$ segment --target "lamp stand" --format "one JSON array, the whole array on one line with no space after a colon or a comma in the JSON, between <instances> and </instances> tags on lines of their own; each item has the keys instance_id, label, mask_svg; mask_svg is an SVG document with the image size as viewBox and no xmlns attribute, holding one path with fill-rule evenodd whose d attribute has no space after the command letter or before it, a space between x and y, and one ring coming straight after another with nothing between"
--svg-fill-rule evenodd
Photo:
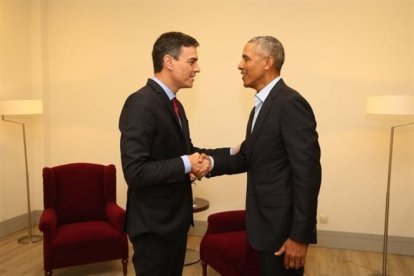
<instances>
[{"instance_id":1,"label":"lamp stand","mask_svg":"<svg viewBox=\"0 0 414 276\"><path fill-rule=\"evenodd\" d=\"M391 176L392 162L393 152L393 148L394 132L395 128L406 126L414 124L414 122L410 123L404 124L391 127L390 142L389 158L388 165L387 190L386 194L385 219L384 227L383 250L383 256L382 273L376 272L375 272L369 275L372 276L389 276L389 274L387 274L387 262L388 240L388 234L389 214L390 196Z\"/></svg>"},{"instance_id":2,"label":"lamp stand","mask_svg":"<svg viewBox=\"0 0 414 276\"><path fill-rule=\"evenodd\" d=\"M24 154L25 160L26 182L27 201L28 215L27 213L28 221L28 235L18 239L18 242L24 244L28 244L38 242L42 240L42 236L38 235L33 235L32 232L31 208L30 199L30 187L29 182L28 161L27 154L26 139L25 124L21 122L14 121L5 119L3 115L1 120L8 122L21 125L22 127L23 134Z\"/></svg>"}]
</instances>

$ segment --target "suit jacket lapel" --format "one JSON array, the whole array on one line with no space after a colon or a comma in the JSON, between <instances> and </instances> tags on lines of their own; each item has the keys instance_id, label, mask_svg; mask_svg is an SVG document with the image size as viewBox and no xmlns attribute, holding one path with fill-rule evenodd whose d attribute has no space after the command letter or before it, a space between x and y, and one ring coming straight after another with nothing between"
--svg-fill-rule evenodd
<instances>
[{"instance_id":1,"label":"suit jacket lapel","mask_svg":"<svg viewBox=\"0 0 414 276\"><path fill-rule=\"evenodd\" d=\"M180 101L177 102L179 103L180 119L181 123L180 128L184 137L186 146L186 148L188 155L191 151L191 148L190 135L188 122L185 111Z\"/></svg>"},{"instance_id":2,"label":"suit jacket lapel","mask_svg":"<svg viewBox=\"0 0 414 276\"><path fill-rule=\"evenodd\" d=\"M181 129L181 126L179 121L177 117L173 108L172 104L167 95L163 90L156 82L151 79L148 79L147 84L148 85L160 96L161 100L167 108L170 114L176 123L177 127Z\"/></svg>"},{"instance_id":3,"label":"suit jacket lapel","mask_svg":"<svg viewBox=\"0 0 414 276\"><path fill-rule=\"evenodd\" d=\"M267 118L271 109L273 101L276 100L277 96L279 95L278 91L284 86L284 82L281 78L274 87L273 87L261 108L255 123L251 136L250 136L248 140L246 135L247 151L247 157L251 154L255 144L263 126L263 125ZM251 129L252 119L249 119L248 128L248 133ZM254 107L252 112L251 117L253 117L254 111Z\"/></svg>"},{"instance_id":4,"label":"suit jacket lapel","mask_svg":"<svg viewBox=\"0 0 414 276\"><path fill-rule=\"evenodd\" d=\"M246 140L250 135L251 137L251 131L253 119L255 111L255 108L253 108L249 116L246 132Z\"/></svg>"},{"instance_id":5,"label":"suit jacket lapel","mask_svg":"<svg viewBox=\"0 0 414 276\"><path fill-rule=\"evenodd\" d=\"M172 103L165 92L156 82L151 79L148 79L147 84L148 85L154 90L154 92L158 94L161 100L166 107L176 126L177 130L181 136L183 140L183 145L186 151L187 154L188 152L189 137L188 125L184 110L180 102L178 101L179 102L179 106L182 125L182 127L180 123L173 108Z\"/></svg>"}]
</instances>

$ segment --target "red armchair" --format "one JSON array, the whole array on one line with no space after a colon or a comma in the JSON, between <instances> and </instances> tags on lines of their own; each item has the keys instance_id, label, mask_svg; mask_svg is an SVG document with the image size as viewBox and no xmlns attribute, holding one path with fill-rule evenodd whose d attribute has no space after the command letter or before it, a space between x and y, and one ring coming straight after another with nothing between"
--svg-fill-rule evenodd
<instances>
[{"instance_id":1,"label":"red armchair","mask_svg":"<svg viewBox=\"0 0 414 276\"><path fill-rule=\"evenodd\" d=\"M114 165L103 166L105 165L83 163L74 163L43 169L44 209L40 218L39 229L43 232L44 264L45 275L52 275L52 269L118 259L122 259L123 275L127 275L128 249L127 237L123 230L125 211L116 204L116 170Z\"/></svg>"},{"instance_id":2,"label":"red armchair","mask_svg":"<svg viewBox=\"0 0 414 276\"><path fill-rule=\"evenodd\" d=\"M212 214L208 218L208 227L200 245L200 256L203 272L203 276L207 276L207 265L209 265L223 276L260 276L260 270L259 259L256 251L251 248L248 243L247 234L245 227L245 210L238 210L236 211L228 211Z\"/></svg>"}]
</instances>

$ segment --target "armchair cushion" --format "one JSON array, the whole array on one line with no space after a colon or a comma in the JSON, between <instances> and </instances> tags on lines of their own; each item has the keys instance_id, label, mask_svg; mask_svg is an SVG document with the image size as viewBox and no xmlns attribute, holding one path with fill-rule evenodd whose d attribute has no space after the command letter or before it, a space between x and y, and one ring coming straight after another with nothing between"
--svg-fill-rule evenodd
<instances>
[{"instance_id":1,"label":"armchair cushion","mask_svg":"<svg viewBox=\"0 0 414 276\"><path fill-rule=\"evenodd\" d=\"M228 232L219 234L215 234L207 235L203 240L202 255L208 259L210 263L216 263L220 265L239 265L242 260L246 257L247 248L248 244L246 243L247 237L246 231L237 231L235 232ZM223 258L230 261L226 263L222 262ZM221 254L217 254L217 252L221 252Z\"/></svg>"},{"instance_id":2,"label":"armchair cushion","mask_svg":"<svg viewBox=\"0 0 414 276\"><path fill-rule=\"evenodd\" d=\"M73 168L69 169L62 167L54 169L50 172L53 176L55 185L50 188L51 191L54 188L55 199L54 204L56 211L59 215L58 220L59 225L76 222L95 220L103 220L106 218L105 213L105 208L104 187L103 183L104 173L103 168L96 169L92 164L73 164Z\"/></svg>"},{"instance_id":3,"label":"armchair cushion","mask_svg":"<svg viewBox=\"0 0 414 276\"><path fill-rule=\"evenodd\" d=\"M109 223L102 221L92 221L90 222L86 222L69 224L63 225L58 228L58 232L55 239L52 244L53 249L56 251L69 251L78 250L81 248L98 247L102 245L108 246L109 243L116 247L118 243L122 243L122 236L117 235L119 234ZM105 252L100 252L100 254L105 254Z\"/></svg>"}]
</instances>

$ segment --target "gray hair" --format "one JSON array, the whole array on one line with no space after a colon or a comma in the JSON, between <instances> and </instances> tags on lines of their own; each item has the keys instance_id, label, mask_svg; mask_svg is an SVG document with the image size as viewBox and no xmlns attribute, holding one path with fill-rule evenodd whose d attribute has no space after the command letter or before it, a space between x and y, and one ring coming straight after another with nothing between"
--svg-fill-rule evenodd
<instances>
[{"instance_id":1,"label":"gray hair","mask_svg":"<svg viewBox=\"0 0 414 276\"><path fill-rule=\"evenodd\" d=\"M249 40L248 43L254 43L259 46L257 50L260 53L266 56L271 56L273 57L275 61L275 65L276 69L280 71L283 65L285 58L285 54L283 46L280 41L275 38L271 36L258 36Z\"/></svg>"}]
</instances>

